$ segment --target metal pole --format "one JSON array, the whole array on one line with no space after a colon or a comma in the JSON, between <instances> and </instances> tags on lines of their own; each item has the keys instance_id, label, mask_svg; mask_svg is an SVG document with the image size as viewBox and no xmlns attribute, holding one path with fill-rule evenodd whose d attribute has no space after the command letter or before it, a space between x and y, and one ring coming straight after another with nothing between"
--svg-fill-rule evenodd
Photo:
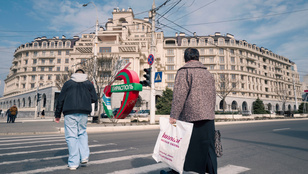
<instances>
[{"instance_id":1,"label":"metal pole","mask_svg":"<svg viewBox=\"0 0 308 174\"><path fill-rule=\"evenodd\" d=\"M298 105L297 96L295 82L294 77L294 73L293 76L293 84L295 99L295 103L296 107L295 110L297 110L298 109Z\"/></svg>"},{"instance_id":2,"label":"metal pole","mask_svg":"<svg viewBox=\"0 0 308 174\"><path fill-rule=\"evenodd\" d=\"M38 95L37 95L39 90L39 86L38 85L36 92L36 101L34 101L35 105L35 109L34 118L35 120L37 118L38 104Z\"/></svg>"},{"instance_id":3,"label":"metal pole","mask_svg":"<svg viewBox=\"0 0 308 174\"><path fill-rule=\"evenodd\" d=\"M155 85L154 81L155 69L155 47L156 49L155 42L155 17L156 13L155 6L155 0L153 0L152 8L151 12L152 22L152 28L151 33L152 31L151 46L151 54L153 55L154 59L152 66L151 75L151 83L150 100L151 100L150 105L150 124L155 124Z\"/></svg>"}]
</instances>

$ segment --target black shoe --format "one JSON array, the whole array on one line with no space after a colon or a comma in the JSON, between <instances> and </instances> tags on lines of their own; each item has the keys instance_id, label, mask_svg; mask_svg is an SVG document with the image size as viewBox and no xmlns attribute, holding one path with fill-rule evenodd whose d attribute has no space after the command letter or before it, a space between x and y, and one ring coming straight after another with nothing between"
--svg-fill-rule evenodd
<instances>
[{"instance_id":1,"label":"black shoe","mask_svg":"<svg viewBox=\"0 0 308 174\"><path fill-rule=\"evenodd\" d=\"M177 171L173 170L167 171L162 170L161 169L160 174L179 174Z\"/></svg>"}]
</instances>

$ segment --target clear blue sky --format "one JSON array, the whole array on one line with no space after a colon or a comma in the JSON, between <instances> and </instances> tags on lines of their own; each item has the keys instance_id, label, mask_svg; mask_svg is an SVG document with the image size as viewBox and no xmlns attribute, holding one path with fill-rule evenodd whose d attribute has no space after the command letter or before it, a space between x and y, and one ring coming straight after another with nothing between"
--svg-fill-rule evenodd
<instances>
[{"instance_id":1,"label":"clear blue sky","mask_svg":"<svg viewBox=\"0 0 308 174\"><path fill-rule=\"evenodd\" d=\"M221 34L231 33L239 40L245 40L260 47L264 47L279 55L285 56L297 64L300 76L308 74L308 7L308 0L248 0L180 0L170 0L157 12L162 15L168 12L165 16L168 20L160 18L159 22L170 27L168 28L162 25L158 25L164 32L168 36L174 36L176 32L184 32L191 35L191 32L196 32L198 36L214 34L216 32L221 32ZM0 96L3 92L4 80L8 73L13 57L14 50L20 45L29 42L33 41L35 37L47 36L48 38L65 35L68 37L85 33L93 32L96 18L96 11L94 5L90 4L86 7L82 7L82 4L90 2L86 0L0 0L0 78L1 82L0 89ZM142 19L148 15L146 11L151 8L153 0L91 0L96 5L98 12L98 18L100 25L104 25L107 20L112 17L112 9L118 7L121 9L131 7L136 15L134 17ZM156 0L156 7L162 4L167 0ZM170 22L170 20L183 27L183 29Z\"/></svg>"}]
</instances>

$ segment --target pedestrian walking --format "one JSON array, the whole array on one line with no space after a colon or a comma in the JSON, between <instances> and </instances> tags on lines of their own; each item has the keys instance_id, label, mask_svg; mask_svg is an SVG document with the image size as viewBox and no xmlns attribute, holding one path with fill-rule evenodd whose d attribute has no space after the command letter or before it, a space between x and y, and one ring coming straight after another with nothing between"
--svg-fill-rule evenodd
<instances>
[{"instance_id":1,"label":"pedestrian walking","mask_svg":"<svg viewBox=\"0 0 308 174\"><path fill-rule=\"evenodd\" d=\"M7 117L7 123L10 123L11 122L11 118L10 107L6 112L6 114L5 114Z\"/></svg>"},{"instance_id":2,"label":"pedestrian walking","mask_svg":"<svg viewBox=\"0 0 308 174\"><path fill-rule=\"evenodd\" d=\"M184 171L189 171L201 173L217 174L217 159L214 142L215 130L214 120L215 116L215 107L216 97L215 82L213 76L201 62L199 62L199 53L197 49L191 48L187 48L184 53L185 65L177 71L173 92L173 96L171 112L169 121L172 125L178 120L189 122L194 124L192 133L184 164ZM167 172L162 170L160 174L171 173L175 174L179 172L172 170Z\"/></svg>"},{"instance_id":3,"label":"pedestrian walking","mask_svg":"<svg viewBox=\"0 0 308 174\"><path fill-rule=\"evenodd\" d=\"M92 83L88 79L87 81L87 76L82 69L78 69L73 75L72 73L71 79L64 83L61 92L57 101L56 109L55 114L55 122L59 123L61 116L62 111L64 115L65 138L68 146L69 154L68 162L68 166L70 170L76 170L80 164L87 164L89 157L88 136L86 130L87 126L88 116L91 112L92 108L91 104L97 102L97 95L94 87Z\"/></svg>"},{"instance_id":4,"label":"pedestrian walking","mask_svg":"<svg viewBox=\"0 0 308 174\"><path fill-rule=\"evenodd\" d=\"M46 111L42 110L41 115L41 119L44 118L45 120L45 112Z\"/></svg>"},{"instance_id":5,"label":"pedestrian walking","mask_svg":"<svg viewBox=\"0 0 308 174\"><path fill-rule=\"evenodd\" d=\"M17 109L16 105L14 105L8 110L10 110L11 120L12 123L14 123L18 113L18 109Z\"/></svg>"}]
</instances>

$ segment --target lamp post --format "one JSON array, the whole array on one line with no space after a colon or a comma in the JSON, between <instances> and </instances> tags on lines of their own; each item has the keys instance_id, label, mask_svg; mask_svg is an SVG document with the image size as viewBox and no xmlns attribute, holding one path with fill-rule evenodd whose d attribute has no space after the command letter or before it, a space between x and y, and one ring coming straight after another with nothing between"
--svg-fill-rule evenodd
<instances>
[{"instance_id":1,"label":"lamp post","mask_svg":"<svg viewBox=\"0 0 308 174\"><path fill-rule=\"evenodd\" d=\"M91 1L85 4L83 4L83 8L84 7L88 6L88 4L92 3L94 6L96 10L96 25L95 30L94 47L94 55L93 76L93 84L96 89L96 78L95 80L96 74L97 58L97 53L98 37L98 24L99 26L98 19L98 13L96 5ZM94 110L95 104L92 104L92 111L91 115L93 116L94 114Z\"/></svg>"}]
</instances>

